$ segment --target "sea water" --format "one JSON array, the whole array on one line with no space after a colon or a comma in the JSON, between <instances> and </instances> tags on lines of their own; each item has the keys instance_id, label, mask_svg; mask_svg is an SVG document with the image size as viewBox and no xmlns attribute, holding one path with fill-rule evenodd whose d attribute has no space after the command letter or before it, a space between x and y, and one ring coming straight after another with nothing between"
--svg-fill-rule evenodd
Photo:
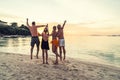
<instances>
[{"instance_id":1,"label":"sea water","mask_svg":"<svg viewBox=\"0 0 120 80\"><path fill-rule=\"evenodd\" d=\"M120 66L120 37L106 36L87 36L71 35L67 35L66 37L65 35L65 40L66 56L68 57L76 59L88 61L88 62L103 63L112 65L116 66ZM29 37L10 38L6 38L2 37L0 39L0 52L11 53L19 54L23 54L30 55L30 44L31 38ZM53 55L54 57L54 55L51 50L51 43L50 46L50 50L48 51L49 55ZM35 46L33 54L36 54L36 50L37 50ZM42 52L40 48L39 56L41 56L41 52ZM51 39L51 37L49 40L50 43ZM40 40L41 42L41 37Z\"/></svg>"}]
</instances>

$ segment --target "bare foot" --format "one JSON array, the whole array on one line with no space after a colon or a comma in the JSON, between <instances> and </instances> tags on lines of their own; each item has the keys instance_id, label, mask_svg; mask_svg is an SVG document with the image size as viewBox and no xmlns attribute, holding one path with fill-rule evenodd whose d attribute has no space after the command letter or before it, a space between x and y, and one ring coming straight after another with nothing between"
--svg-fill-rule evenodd
<instances>
[{"instance_id":1,"label":"bare foot","mask_svg":"<svg viewBox=\"0 0 120 80\"><path fill-rule=\"evenodd\" d=\"M37 54L36 57L38 59L39 59Z\"/></svg>"},{"instance_id":2,"label":"bare foot","mask_svg":"<svg viewBox=\"0 0 120 80\"><path fill-rule=\"evenodd\" d=\"M45 62L42 63L45 64Z\"/></svg>"},{"instance_id":3,"label":"bare foot","mask_svg":"<svg viewBox=\"0 0 120 80\"><path fill-rule=\"evenodd\" d=\"M55 65L59 65L58 64L57 60L56 62L54 62Z\"/></svg>"},{"instance_id":4,"label":"bare foot","mask_svg":"<svg viewBox=\"0 0 120 80\"><path fill-rule=\"evenodd\" d=\"M47 61L46 64L49 64Z\"/></svg>"}]
</instances>

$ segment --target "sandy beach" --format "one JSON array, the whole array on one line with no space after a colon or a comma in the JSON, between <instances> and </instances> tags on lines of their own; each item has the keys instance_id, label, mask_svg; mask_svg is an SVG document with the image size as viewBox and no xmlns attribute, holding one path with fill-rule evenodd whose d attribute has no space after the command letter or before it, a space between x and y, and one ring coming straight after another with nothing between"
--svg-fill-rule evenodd
<instances>
[{"instance_id":1,"label":"sandy beach","mask_svg":"<svg viewBox=\"0 0 120 80\"><path fill-rule=\"evenodd\" d=\"M28 55L16 54L8 53L4 53L0 52L0 80L120 80L120 68L116 67L110 66L99 64L91 63L80 61L79 61L72 59L69 58L66 62L62 63L62 61L59 65L55 65L53 64L54 58L51 58L54 56L49 56L49 65L45 64L42 64L42 60L39 56L39 60L34 57L33 61L32 59L31 61Z\"/></svg>"}]
</instances>

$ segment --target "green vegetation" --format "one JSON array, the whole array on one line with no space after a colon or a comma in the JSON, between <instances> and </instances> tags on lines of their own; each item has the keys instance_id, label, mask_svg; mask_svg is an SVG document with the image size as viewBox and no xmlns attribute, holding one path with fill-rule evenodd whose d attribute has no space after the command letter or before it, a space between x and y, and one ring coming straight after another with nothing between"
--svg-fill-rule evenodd
<instances>
[{"instance_id":1,"label":"green vegetation","mask_svg":"<svg viewBox=\"0 0 120 80\"><path fill-rule=\"evenodd\" d=\"M0 35L24 35L25 36L30 35L30 31L29 30L26 26L22 25L19 27L12 25L11 26L7 25L0 25Z\"/></svg>"}]
</instances>

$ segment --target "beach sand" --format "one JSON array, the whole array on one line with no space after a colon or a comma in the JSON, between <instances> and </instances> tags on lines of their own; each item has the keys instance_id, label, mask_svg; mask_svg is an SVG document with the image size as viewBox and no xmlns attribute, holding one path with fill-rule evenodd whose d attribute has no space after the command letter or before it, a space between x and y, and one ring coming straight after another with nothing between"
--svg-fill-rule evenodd
<instances>
[{"instance_id":1,"label":"beach sand","mask_svg":"<svg viewBox=\"0 0 120 80\"><path fill-rule=\"evenodd\" d=\"M63 63L62 61L59 65L55 65L53 64L54 58L54 56L49 56L49 65L45 64L42 64L42 59L36 59L34 56L33 60L30 60L30 56L26 55L19 54L5 53L0 52L0 80L120 80L120 69L119 67L115 67L101 64L92 63L81 61L75 60L70 58L65 62Z\"/></svg>"}]
</instances>

